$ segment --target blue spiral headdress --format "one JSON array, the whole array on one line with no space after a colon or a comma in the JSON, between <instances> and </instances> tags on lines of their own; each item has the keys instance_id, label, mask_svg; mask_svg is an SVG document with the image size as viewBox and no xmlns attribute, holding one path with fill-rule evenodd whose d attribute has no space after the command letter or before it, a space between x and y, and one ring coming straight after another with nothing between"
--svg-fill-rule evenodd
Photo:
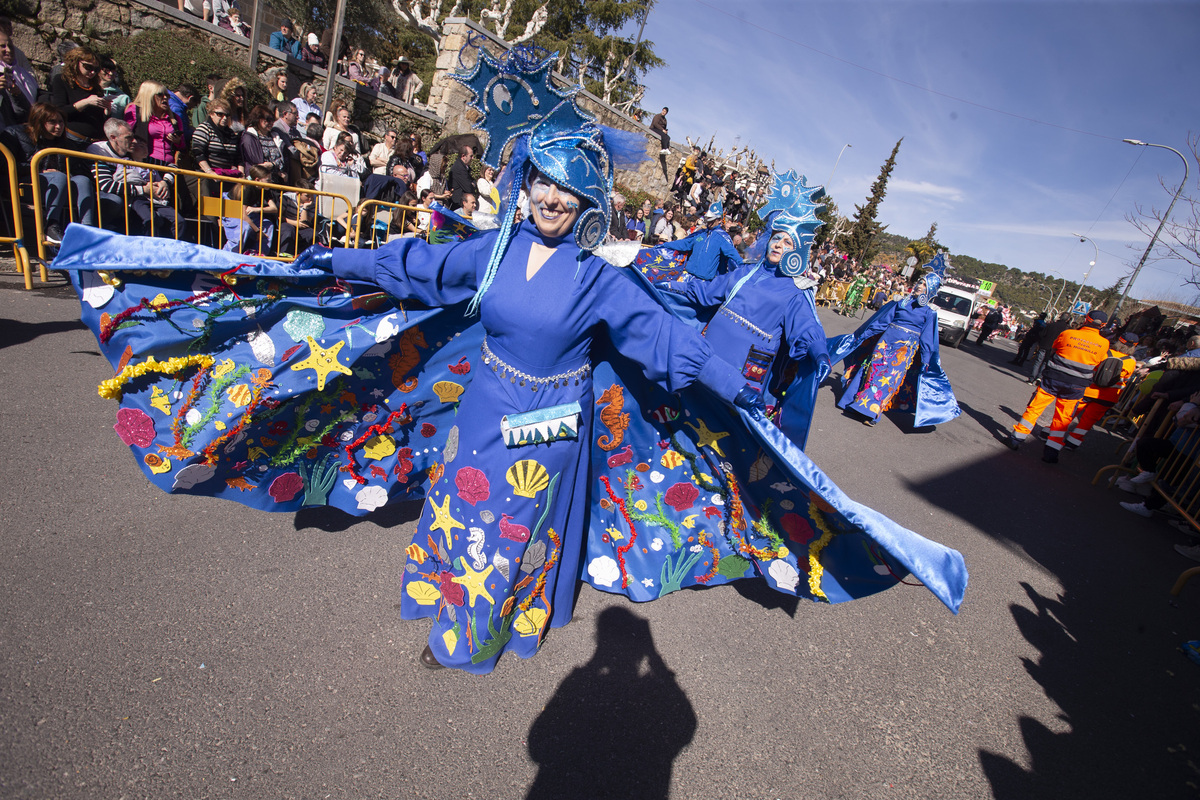
<instances>
[{"instance_id":1,"label":"blue spiral headdress","mask_svg":"<svg viewBox=\"0 0 1200 800\"><path fill-rule=\"evenodd\" d=\"M944 252L940 252L923 267L927 270L921 279L924 283L925 293L921 295L918 287L917 300L919 305L926 305L929 299L936 295L944 280L946 272L950 265L949 256Z\"/></svg>"},{"instance_id":2,"label":"blue spiral headdress","mask_svg":"<svg viewBox=\"0 0 1200 800\"><path fill-rule=\"evenodd\" d=\"M816 217L816 211L825 205L815 202L826 194L823 186L809 187L804 176L790 170L783 174L776 173L774 186L766 202L757 212L765 220L768 232L786 232L792 239L796 247L784 255L777 269L783 274L792 277L798 277L807 270L809 255L816 229L824 223ZM760 237L754 248L747 255L749 260L756 261L765 257L769 237Z\"/></svg>"},{"instance_id":3,"label":"blue spiral headdress","mask_svg":"<svg viewBox=\"0 0 1200 800\"><path fill-rule=\"evenodd\" d=\"M468 307L468 315L477 313L481 298L492 282L517 224L514 218L520 192L527 177L530 164L549 179L586 202L572 231L576 243L583 251L591 251L602 242L609 226L614 157L609 153L617 139L626 150L629 144L616 132L598 125L577 106L575 98L579 88L559 89L552 84L551 67L556 57L541 58L539 51L518 46L498 60L482 50L472 71L452 76L473 93L470 105L481 114L473 127L487 134L487 144L479 160L498 169L503 151L512 143L511 159L501 181L500 233L476 295ZM645 137L637 137L644 159Z\"/></svg>"}]
</instances>

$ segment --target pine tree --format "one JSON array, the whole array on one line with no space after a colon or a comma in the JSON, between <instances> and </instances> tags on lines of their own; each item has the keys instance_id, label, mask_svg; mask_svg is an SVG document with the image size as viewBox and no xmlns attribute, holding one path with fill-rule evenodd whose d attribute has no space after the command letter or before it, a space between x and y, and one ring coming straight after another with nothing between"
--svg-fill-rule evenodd
<instances>
[{"instance_id":1,"label":"pine tree","mask_svg":"<svg viewBox=\"0 0 1200 800\"><path fill-rule=\"evenodd\" d=\"M937 221L933 221L928 232L922 241L923 241L931 247L939 250L939 245L936 240Z\"/></svg>"},{"instance_id":2,"label":"pine tree","mask_svg":"<svg viewBox=\"0 0 1200 800\"><path fill-rule=\"evenodd\" d=\"M850 255L858 259L860 264L867 264L879 250L879 246L875 241L879 234L886 230L886 226L880 225L876 220L879 205L886 193L887 182L894 168L896 156L903 140L902 136L893 149L888 159L882 166L878 177L872 186L871 194L864 206L856 206L853 228L839 240L839 247Z\"/></svg>"}]
</instances>

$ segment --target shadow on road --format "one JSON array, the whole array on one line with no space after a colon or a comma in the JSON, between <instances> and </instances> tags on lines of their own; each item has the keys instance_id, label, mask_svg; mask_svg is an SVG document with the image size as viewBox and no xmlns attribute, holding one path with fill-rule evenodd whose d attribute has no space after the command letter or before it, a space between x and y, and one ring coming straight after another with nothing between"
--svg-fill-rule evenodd
<instances>
[{"instance_id":1,"label":"shadow on road","mask_svg":"<svg viewBox=\"0 0 1200 800\"><path fill-rule=\"evenodd\" d=\"M419 518L424 501L418 500L390 502L365 517L354 516L331 506L322 506L303 508L295 514L294 529L298 531L310 529L315 529L327 532L342 532L361 522L365 519L383 528L391 528L410 523Z\"/></svg>"},{"instance_id":2,"label":"shadow on road","mask_svg":"<svg viewBox=\"0 0 1200 800\"><path fill-rule=\"evenodd\" d=\"M26 343L43 336L64 332L85 329L83 322L79 320L65 320L31 323L5 319L0 319L0 349Z\"/></svg>"},{"instance_id":3,"label":"shadow on road","mask_svg":"<svg viewBox=\"0 0 1200 800\"><path fill-rule=\"evenodd\" d=\"M528 743L530 756L540 769L526 796L527 800L544 800L570 797L617 798L624 800L666 800L669 794L673 761L694 736L698 722L692 705L655 648L648 621L619 606L605 609L597 620L596 651L590 662L569 673L529 730Z\"/></svg>"},{"instance_id":4,"label":"shadow on road","mask_svg":"<svg viewBox=\"0 0 1200 800\"><path fill-rule=\"evenodd\" d=\"M982 748L978 756L996 798L1011 800L1048 797L1193 797L1198 776L1182 743L1195 744L1196 704L1200 699L1200 671L1176 650L1181 641L1200 636L1193 598L1188 604L1192 614L1168 607L1166 591L1185 564L1169 546L1178 536L1166 525L1124 514L1116 502L1125 497L1089 485L1083 477L1084 463L1049 468L1034 459L1007 452L909 486L914 493L954 514L1010 550L1025 555L1054 576L1063 588L1058 596L1047 596L1022 581L1022 601L1009 605L1015 624L1037 655L1021 659L1025 669L1060 710L1055 716L1021 714L1018 722L1028 754L1028 765ZM988 571L984 556L968 557L969 566L984 576ZM996 590L1010 596L1017 587L1000 587Z\"/></svg>"}]
</instances>

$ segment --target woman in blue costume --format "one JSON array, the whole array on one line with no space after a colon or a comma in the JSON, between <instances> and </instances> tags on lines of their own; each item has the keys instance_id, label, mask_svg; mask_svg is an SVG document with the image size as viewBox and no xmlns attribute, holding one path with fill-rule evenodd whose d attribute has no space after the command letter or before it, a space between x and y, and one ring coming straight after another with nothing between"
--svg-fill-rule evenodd
<instances>
[{"instance_id":1,"label":"woman in blue costume","mask_svg":"<svg viewBox=\"0 0 1200 800\"><path fill-rule=\"evenodd\" d=\"M908 298L886 304L851 336L843 339L835 348L833 361L845 359L847 367L843 376L844 391L837 405L858 415L866 426L874 426L883 412L887 411L896 403L905 408L915 406L917 427L939 424L955 418L961 413L940 363L937 313L928 304L930 298L936 295L948 264L944 254L939 253L926 267L927 271Z\"/></svg>"},{"instance_id":2,"label":"woman in blue costume","mask_svg":"<svg viewBox=\"0 0 1200 800\"><path fill-rule=\"evenodd\" d=\"M401 612L405 618L434 618L423 663L488 673L504 650L529 658L537 650L546 629L568 624L572 615L589 505L587 437L595 405L591 382L593 338L602 337L640 365L646 377L673 392L699 381L729 403L747 383L688 325L668 315L602 259L589 254L607 228L612 171L600 131L592 126L568 127L553 112L517 142L508 169L515 187L525 185L532 214L512 231L490 232L457 244L432 246L418 239L402 240L376 250L309 251L295 264L299 269L327 264L338 278L377 285L395 298L437 308L470 300L484 328L483 361L490 369L474 379L458 410L461 428L456 478L431 488L414 540L419 549L406 576ZM464 474L481 489L462 490ZM747 390L744 401L753 407L757 395ZM451 604L426 602L439 593ZM568 118L569 100L556 113Z\"/></svg>"},{"instance_id":3,"label":"woman in blue costume","mask_svg":"<svg viewBox=\"0 0 1200 800\"><path fill-rule=\"evenodd\" d=\"M813 198L823 194L823 188L807 188L803 177L791 172L776 176L776 188L761 212L768 220L769 237L760 237L759 246L748 254L751 262L706 281L698 278L658 283L659 288L678 295L706 316L703 332L719 356L740 369L749 384L763 393L766 406L779 406L778 424L797 446L804 448L817 392L831 368L825 333L816 313L813 291L817 281L808 274L808 254L818 221ZM789 387L782 387L783 376L771 374L781 352L796 365L796 381ZM770 388L773 384L783 397L775 397Z\"/></svg>"}]
</instances>

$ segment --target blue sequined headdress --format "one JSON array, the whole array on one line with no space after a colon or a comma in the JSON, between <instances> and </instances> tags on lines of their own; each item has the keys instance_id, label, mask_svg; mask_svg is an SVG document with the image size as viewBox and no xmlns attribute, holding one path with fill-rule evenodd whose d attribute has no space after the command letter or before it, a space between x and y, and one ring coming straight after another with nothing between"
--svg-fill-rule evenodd
<instances>
[{"instance_id":1,"label":"blue sequined headdress","mask_svg":"<svg viewBox=\"0 0 1200 800\"><path fill-rule=\"evenodd\" d=\"M552 84L551 67L556 57L541 58L539 51L517 46L498 60L481 49L476 65L468 73L452 76L473 93L470 105L481 114L473 127L487 134L487 144L479 160L498 169L503 151L511 144L511 155L503 181L500 233L480 286L467 311L476 314L480 299L490 285L515 229L514 212L531 164L553 182L586 202L573 229L574 240L583 251L591 251L602 242L609 226L610 202L613 180L612 135L583 112L574 101L579 87L559 89Z\"/></svg>"},{"instance_id":2,"label":"blue sequined headdress","mask_svg":"<svg viewBox=\"0 0 1200 800\"><path fill-rule=\"evenodd\" d=\"M816 230L823 222L816 217L816 211L824 206L816 201L826 193L822 186L809 187L804 176L791 170L783 174L775 174L775 183L766 203L757 212L766 221L769 232L786 232L792 239L796 247L785 254L777 269L783 274L792 277L803 275L808 267L809 254ZM760 237L762 254L752 253L751 258L765 256L767 237Z\"/></svg>"},{"instance_id":3,"label":"blue sequined headdress","mask_svg":"<svg viewBox=\"0 0 1200 800\"><path fill-rule=\"evenodd\" d=\"M924 265L926 272L922 277L925 288L925 302L936 295L944 280L946 272L950 265L949 256L944 252L939 252L931 261ZM921 305L925 305L918 300Z\"/></svg>"}]
</instances>

